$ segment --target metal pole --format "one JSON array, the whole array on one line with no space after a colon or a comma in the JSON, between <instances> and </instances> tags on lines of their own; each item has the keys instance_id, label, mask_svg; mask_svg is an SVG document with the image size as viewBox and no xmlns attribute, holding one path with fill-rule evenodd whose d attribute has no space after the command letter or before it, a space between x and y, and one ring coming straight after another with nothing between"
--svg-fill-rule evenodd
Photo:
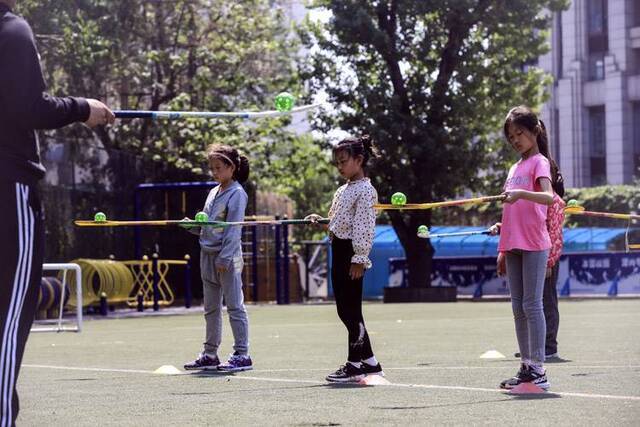
<instances>
[{"instance_id":1,"label":"metal pole","mask_svg":"<svg viewBox=\"0 0 640 427\"><path fill-rule=\"evenodd\" d=\"M310 276L309 272L310 250L310 244L304 242L305 246L305 299L308 300L309 298L309 280Z\"/></svg>"},{"instance_id":2,"label":"metal pole","mask_svg":"<svg viewBox=\"0 0 640 427\"><path fill-rule=\"evenodd\" d=\"M134 238L135 258L138 259L141 257L141 237L140 226L135 226L134 229ZM141 209L140 204L140 194L137 187L134 191L134 219L139 221L140 217L140 213Z\"/></svg>"},{"instance_id":3,"label":"metal pole","mask_svg":"<svg viewBox=\"0 0 640 427\"><path fill-rule=\"evenodd\" d=\"M327 293L328 297L330 292L333 293L332 282L331 276L332 276L332 267L331 259L332 255L331 244L329 240L327 240L325 244L326 248L326 254L327 276L327 285L328 283Z\"/></svg>"},{"instance_id":4,"label":"metal pole","mask_svg":"<svg viewBox=\"0 0 640 427\"><path fill-rule=\"evenodd\" d=\"M258 246L257 233L258 227L251 227L252 236L251 240L252 248L252 270L253 292L253 298L254 302L258 302Z\"/></svg>"},{"instance_id":5,"label":"metal pole","mask_svg":"<svg viewBox=\"0 0 640 427\"><path fill-rule=\"evenodd\" d=\"M281 275L281 241L280 243L281 238L280 225L274 225L275 237L275 264L276 286L276 298L277 304L282 304ZM275 220L279 220L279 216L275 216Z\"/></svg>"},{"instance_id":6,"label":"metal pole","mask_svg":"<svg viewBox=\"0 0 640 427\"><path fill-rule=\"evenodd\" d=\"M289 272L289 249L288 232L288 228L287 224L282 226L283 238L282 244L283 248L283 290L284 304L290 304ZM285 214L284 219L289 219Z\"/></svg>"},{"instance_id":7,"label":"metal pole","mask_svg":"<svg viewBox=\"0 0 640 427\"><path fill-rule=\"evenodd\" d=\"M158 283L159 279L158 268L158 254L153 252L152 258L152 262L153 284L153 310L158 312L159 308L159 298Z\"/></svg>"},{"instance_id":8,"label":"metal pole","mask_svg":"<svg viewBox=\"0 0 640 427\"><path fill-rule=\"evenodd\" d=\"M186 262L185 269L185 278L184 280L185 286L184 290L185 294L185 308L191 308L192 299L191 278L191 267L190 254L185 254L184 258Z\"/></svg>"}]
</instances>

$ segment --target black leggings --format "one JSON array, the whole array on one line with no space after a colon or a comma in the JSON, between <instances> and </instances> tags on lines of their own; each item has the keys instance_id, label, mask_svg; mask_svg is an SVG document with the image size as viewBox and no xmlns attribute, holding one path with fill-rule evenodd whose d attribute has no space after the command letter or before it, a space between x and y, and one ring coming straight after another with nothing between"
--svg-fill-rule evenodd
<instances>
[{"instance_id":1,"label":"black leggings","mask_svg":"<svg viewBox=\"0 0 640 427\"><path fill-rule=\"evenodd\" d=\"M348 361L357 362L374 356L369 337L365 327L362 312L362 302L363 278L352 280L349 276L349 271L351 264L351 259L354 254L351 240L339 239L335 237L332 240L332 267L331 278L338 316L346 327L348 331Z\"/></svg>"},{"instance_id":2,"label":"black leggings","mask_svg":"<svg viewBox=\"0 0 640 427\"><path fill-rule=\"evenodd\" d=\"M547 355L553 354L558 352L558 347L557 338L559 326L559 317L557 290L556 288L558 279L559 267L559 260L552 269L552 273L550 277L545 279L543 294L543 308L546 324L546 330L545 353Z\"/></svg>"}]
</instances>

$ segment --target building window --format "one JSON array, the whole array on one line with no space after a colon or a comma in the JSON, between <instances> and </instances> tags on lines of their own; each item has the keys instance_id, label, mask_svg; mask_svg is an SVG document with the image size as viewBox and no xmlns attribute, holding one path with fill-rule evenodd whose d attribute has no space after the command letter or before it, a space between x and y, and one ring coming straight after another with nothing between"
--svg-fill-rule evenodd
<instances>
[{"instance_id":1,"label":"building window","mask_svg":"<svg viewBox=\"0 0 640 427\"><path fill-rule=\"evenodd\" d=\"M640 102L634 102L632 107L633 121L633 146L634 168L634 176L640 180Z\"/></svg>"},{"instance_id":2,"label":"building window","mask_svg":"<svg viewBox=\"0 0 640 427\"><path fill-rule=\"evenodd\" d=\"M640 26L640 2L636 1L632 1L631 3L633 8L633 26L636 27Z\"/></svg>"},{"instance_id":3,"label":"building window","mask_svg":"<svg viewBox=\"0 0 640 427\"><path fill-rule=\"evenodd\" d=\"M630 70L631 74L637 75L640 74L640 48L634 48L633 50L632 48L632 53L629 70Z\"/></svg>"},{"instance_id":4,"label":"building window","mask_svg":"<svg viewBox=\"0 0 640 427\"><path fill-rule=\"evenodd\" d=\"M605 78L604 53L600 52L596 53L590 53L588 61L588 80L602 80Z\"/></svg>"},{"instance_id":5,"label":"building window","mask_svg":"<svg viewBox=\"0 0 640 427\"><path fill-rule=\"evenodd\" d=\"M591 185L601 185L606 184L606 136L605 109L602 105L601 107L588 108L589 143L591 174Z\"/></svg>"},{"instance_id":6,"label":"building window","mask_svg":"<svg viewBox=\"0 0 640 427\"><path fill-rule=\"evenodd\" d=\"M563 44L562 35L563 37L562 28L562 12L557 12L555 22L555 34L557 50L556 63L556 68L555 72L556 82L563 77Z\"/></svg>"},{"instance_id":7,"label":"building window","mask_svg":"<svg viewBox=\"0 0 640 427\"><path fill-rule=\"evenodd\" d=\"M588 80L601 80L605 78L604 57L608 50L607 17L607 0L588 0L587 6L588 20L588 65Z\"/></svg>"},{"instance_id":8,"label":"building window","mask_svg":"<svg viewBox=\"0 0 640 427\"><path fill-rule=\"evenodd\" d=\"M588 0L587 12L588 14L588 31L589 35L598 34L606 34L607 30L607 0Z\"/></svg>"}]
</instances>

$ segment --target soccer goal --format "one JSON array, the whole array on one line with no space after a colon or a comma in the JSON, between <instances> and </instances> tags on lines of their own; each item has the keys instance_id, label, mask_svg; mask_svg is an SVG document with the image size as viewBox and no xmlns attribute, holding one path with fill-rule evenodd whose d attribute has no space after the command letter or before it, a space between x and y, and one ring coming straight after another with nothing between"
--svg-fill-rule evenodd
<instances>
[{"instance_id":1,"label":"soccer goal","mask_svg":"<svg viewBox=\"0 0 640 427\"><path fill-rule=\"evenodd\" d=\"M31 329L31 332L62 332L66 331L75 332L81 332L82 326L82 280L81 267L75 263L45 263L43 266L43 271L57 271L62 284L59 299L55 304L59 304L57 319L50 319L43 321L36 321ZM63 319L65 301L68 299L64 292L72 292L71 287L75 283L76 301L77 301L75 318L69 318ZM69 280L68 276L71 276L71 272L75 273L73 277Z\"/></svg>"}]
</instances>

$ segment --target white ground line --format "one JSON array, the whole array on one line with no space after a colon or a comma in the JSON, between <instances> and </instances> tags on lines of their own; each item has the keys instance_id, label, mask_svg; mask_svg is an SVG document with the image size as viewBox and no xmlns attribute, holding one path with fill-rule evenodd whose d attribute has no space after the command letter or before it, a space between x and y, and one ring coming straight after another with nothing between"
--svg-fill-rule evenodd
<instances>
[{"instance_id":1,"label":"white ground line","mask_svg":"<svg viewBox=\"0 0 640 427\"><path fill-rule=\"evenodd\" d=\"M504 390L489 388L481 388L475 387L417 384L389 383L387 387L433 389L444 390L467 391L472 391L498 393L505 393ZM43 365L23 364L22 366L28 368L33 368L63 370L87 371L98 372L140 373L145 374L154 374L154 371L144 370L118 369L87 367L75 367L63 366ZM632 396L582 393L572 392L549 392L548 395L602 399L625 400L640 401L640 396ZM269 378L248 376L240 374L232 377L237 379L269 382L292 383L315 384L321 385L327 383L323 381L279 378ZM177 375L191 375L191 372L183 372Z\"/></svg>"},{"instance_id":2,"label":"white ground line","mask_svg":"<svg viewBox=\"0 0 640 427\"><path fill-rule=\"evenodd\" d=\"M34 368L48 369L63 370L80 371L103 372L108 372L131 373L142 373L144 374L153 373L153 371L144 370L122 369L108 368L86 367L76 367L58 366L48 365L26 364L22 364L21 367Z\"/></svg>"},{"instance_id":3,"label":"white ground line","mask_svg":"<svg viewBox=\"0 0 640 427\"><path fill-rule=\"evenodd\" d=\"M513 366L506 363L502 365L482 366L422 366L394 367L384 366L383 369L388 371L397 370L417 371L422 370L473 370L496 369L504 369L513 370ZM554 370L558 368L571 368L576 370L587 369L631 369L640 368L640 365L557 365L553 364L551 368L546 364L547 369ZM253 372L267 373L286 372L304 372L317 371L328 372L336 368L328 367L323 368L294 368L272 369L254 369Z\"/></svg>"}]
</instances>

